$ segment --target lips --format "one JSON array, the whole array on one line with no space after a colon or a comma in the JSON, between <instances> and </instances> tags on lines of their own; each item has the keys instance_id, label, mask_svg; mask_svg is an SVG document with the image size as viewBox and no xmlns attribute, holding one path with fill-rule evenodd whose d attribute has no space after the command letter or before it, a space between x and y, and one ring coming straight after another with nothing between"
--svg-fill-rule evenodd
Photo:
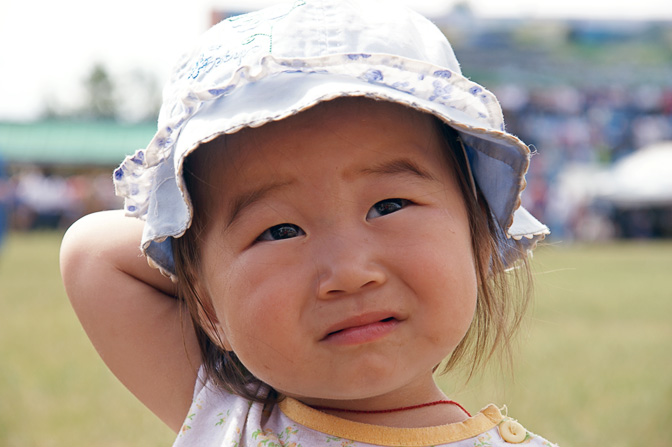
<instances>
[{"instance_id":1,"label":"lips","mask_svg":"<svg viewBox=\"0 0 672 447\"><path fill-rule=\"evenodd\" d=\"M378 312L349 318L337 323L329 328L322 340L323 341L339 345L353 345L366 343L374 341L384 337L390 333L399 325L402 320L399 316L389 312Z\"/></svg>"}]
</instances>

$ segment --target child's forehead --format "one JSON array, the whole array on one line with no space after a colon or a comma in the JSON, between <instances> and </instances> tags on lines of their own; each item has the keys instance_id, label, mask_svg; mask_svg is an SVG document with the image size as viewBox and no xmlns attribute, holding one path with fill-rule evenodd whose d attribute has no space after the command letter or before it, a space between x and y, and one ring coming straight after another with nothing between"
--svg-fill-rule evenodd
<instances>
[{"instance_id":1,"label":"child's forehead","mask_svg":"<svg viewBox=\"0 0 672 447\"><path fill-rule=\"evenodd\" d=\"M276 139L280 137L287 141L295 141L302 137L302 132L308 131L323 134L325 138L341 137L347 139L349 132L363 131L375 136L384 136L387 131L394 130L407 133L411 136L424 134L430 128L434 126L437 119L431 115L425 114L399 104L363 98L340 98L320 103L297 114L253 128L245 128L235 133L223 137L228 143L257 142L265 137L269 136Z\"/></svg>"},{"instance_id":2,"label":"child's forehead","mask_svg":"<svg viewBox=\"0 0 672 447\"><path fill-rule=\"evenodd\" d=\"M274 121L257 128L248 128L243 131L253 132L257 129L273 129L279 127L330 125L345 125L354 126L361 125L365 126L390 124L394 125L396 122L409 120L420 121L434 119L431 116L397 103L360 97L344 97L321 102L308 109L280 120Z\"/></svg>"},{"instance_id":3,"label":"child's forehead","mask_svg":"<svg viewBox=\"0 0 672 447\"><path fill-rule=\"evenodd\" d=\"M249 160L261 154L280 152L287 156L291 156L291 152L305 145L318 141L324 144L314 146L315 157L321 152L330 148L337 150L344 145L354 145L365 140L370 149L379 146L378 158L385 159L387 145L399 141L423 145L437 142L440 138L438 119L434 117L395 103L362 98L340 98L335 100L324 102L295 115L254 128L245 128L233 134L223 135L205 146L209 146L211 164L213 155L220 163L225 163L239 169ZM196 149L196 155L204 149Z\"/></svg>"}]
</instances>

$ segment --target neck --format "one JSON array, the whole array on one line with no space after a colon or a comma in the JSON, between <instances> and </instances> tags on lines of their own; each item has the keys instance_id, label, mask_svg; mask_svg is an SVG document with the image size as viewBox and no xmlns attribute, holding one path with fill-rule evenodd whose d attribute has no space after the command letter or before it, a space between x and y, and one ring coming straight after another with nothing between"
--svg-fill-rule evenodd
<instances>
[{"instance_id":1,"label":"neck","mask_svg":"<svg viewBox=\"0 0 672 447\"><path fill-rule=\"evenodd\" d=\"M403 407L397 407L374 409L365 409L353 407L348 408L342 407L334 407L323 405L312 405L312 408L330 415L355 422L382 426L404 428L419 428L444 425L465 421L470 415L461 405L447 399L425 402Z\"/></svg>"},{"instance_id":2,"label":"neck","mask_svg":"<svg viewBox=\"0 0 672 447\"><path fill-rule=\"evenodd\" d=\"M416 410L427 407L430 407L440 405L452 405L456 406L469 417L472 415L460 404L452 400L443 399L415 405L387 409L375 410L367 410L353 409L339 408L324 406L314 406L313 408L322 411L328 411L340 413L367 414L378 414L402 412Z\"/></svg>"},{"instance_id":3,"label":"neck","mask_svg":"<svg viewBox=\"0 0 672 447\"><path fill-rule=\"evenodd\" d=\"M362 423L392 427L415 428L445 425L450 423L463 421L469 417L459 406L450 404L441 404L425 405L433 402L449 400L443 392L435 383L432 376L428 375L414 381L406 386L395 389L389 392L359 399L328 399L300 396L293 396L287 393L281 393L296 398L306 405L336 417Z\"/></svg>"}]
</instances>

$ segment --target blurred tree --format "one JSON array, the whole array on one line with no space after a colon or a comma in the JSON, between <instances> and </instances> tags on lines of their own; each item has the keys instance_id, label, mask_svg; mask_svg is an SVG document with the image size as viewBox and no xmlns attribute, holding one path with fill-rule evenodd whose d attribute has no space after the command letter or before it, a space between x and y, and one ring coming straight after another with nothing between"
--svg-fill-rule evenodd
<instances>
[{"instance_id":1,"label":"blurred tree","mask_svg":"<svg viewBox=\"0 0 672 447\"><path fill-rule=\"evenodd\" d=\"M161 102L161 90L155 76L150 72L137 68L130 71L112 75L105 66L99 63L93 66L83 83L84 100L73 115L91 119L110 119L134 122L156 120ZM73 116L51 97L46 103L44 117L62 117Z\"/></svg>"},{"instance_id":2,"label":"blurred tree","mask_svg":"<svg viewBox=\"0 0 672 447\"><path fill-rule=\"evenodd\" d=\"M101 64L95 64L87 78L85 79L84 84L86 97L82 112L84 116L89 118L106 119L116 119L118 115L118 103L115 94L115 86L105 67Z\"/></svg>"}]
</instances>

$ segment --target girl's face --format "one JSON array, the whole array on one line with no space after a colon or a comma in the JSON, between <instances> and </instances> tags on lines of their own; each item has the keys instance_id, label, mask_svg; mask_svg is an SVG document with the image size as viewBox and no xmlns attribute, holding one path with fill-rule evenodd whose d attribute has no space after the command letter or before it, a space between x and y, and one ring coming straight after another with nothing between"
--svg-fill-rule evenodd
<instances>
[{"instance_id":1,"label":"girl's face","mask_svg":"<svg viewBox=\"0 0 672 447\"><path fill-rule=\"evenodd\" d=\"M435 398L437 390L432 378L432 369L453 351L468 330L475 310L477 287L468 218L457 181L444 156L440 131L432 118L395 104L350 98L324 104L290 118L228 136L210 167L206 229L203 241L199 286L211 300L221 338L255 376L280 392L313 405L344 405L343 401L360 401L360 405L388 408L400 402Z\"/></svg>"}]
</instances>

